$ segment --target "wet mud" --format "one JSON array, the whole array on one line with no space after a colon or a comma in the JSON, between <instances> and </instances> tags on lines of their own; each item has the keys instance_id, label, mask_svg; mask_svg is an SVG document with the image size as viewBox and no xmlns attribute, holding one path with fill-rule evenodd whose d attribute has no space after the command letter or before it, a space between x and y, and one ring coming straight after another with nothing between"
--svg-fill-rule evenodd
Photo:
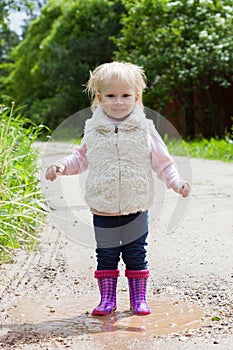
<instances>
[{"instance_id":1,"label":"wet mud","mask_svg":"<svg viewBox=\"0 0 233 350\"><path fill-rule=\"evenodd\" d=\"M60 297L56 295L53 298L44 296L40 296L40 298L19 298L7 309L8 319L7 325L3 325L0 333L2 341L11 348L22 342L27 350L27 345L39 343L50 337L55 341L61 345L69 347L65 341L70 337L91 336L92 342L101 347L107 341L109 349L119 349L119 342L116 343L116 337L122 346L127 347L126 343L136 339L143 341L149 336L154 337L165 336L183 330L188 334L192 329L199 328L201 324L200 322L203 315L203 309L174 299L170 296L163 296L157 295L152 299L148 300L153 314L145 316L136 316L128 309L129 301L125 292L118 297L118 308L113 314L105 317L96 317L92 316L91 311L96 305L98 301L95 295L87 296L82 296L78 298ZM78 345L74 345L74 349L78 349Z\"/></svg>"},{"instance_id":2,"label":"wet mud","mask_svg":"<svg viewBox=\"0 0 233 350\"><path fill-rule=\"evenodd\" d=\"M80 334L89 333L95 334L109 332L124 333L127 337L134 336L135 334L144 336L149 334L158 335L164 335L176 332L184 329L188 331L191 329L200 327L200 321L204 311L198 307L189 305L183 302L174 301L171 297L157 296L153 300L148 300L149 304L152 309L152 315L140 316L133 315L131 311L127 309L129 303L126 296L121 296L118 300L118 309L111 315L104 317L95 317L90 314L92 310L96 305L98 300L95 295L88 297L81 297L76 299L66 298L65 300L57 298L53 300L44 298L38 299L24 299L16 304L11 305L9 309L8 314L12 322L17 325L29 324L35 325L40 332L48 332L63 329L63 332Z\"/></svg>"}]
</instances>

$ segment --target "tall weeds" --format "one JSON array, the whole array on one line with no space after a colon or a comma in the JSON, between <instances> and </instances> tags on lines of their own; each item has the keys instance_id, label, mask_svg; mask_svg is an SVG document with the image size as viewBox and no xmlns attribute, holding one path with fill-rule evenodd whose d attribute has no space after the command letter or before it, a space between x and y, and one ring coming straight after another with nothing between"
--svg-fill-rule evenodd
<instances>
[{"instance_id":1,"label":"tall weeds","mask_svg":"<svg viewBox=\"0 0 233 350\"><path fill-rule=\"evenodd\" d=\"M33 245L37 239L36 232L38 226L42 224L42 212L38 206L36 201L42 196L38 187L37 175L38 169L37 163L38 155L36 150L32 146L44 126L36 126L29 120L23 117L20 110L14 112L14 103L11 108L1 107L0 110L0 263L11 257L13 248L26 247Z\"/></svg>"}]
</instances>

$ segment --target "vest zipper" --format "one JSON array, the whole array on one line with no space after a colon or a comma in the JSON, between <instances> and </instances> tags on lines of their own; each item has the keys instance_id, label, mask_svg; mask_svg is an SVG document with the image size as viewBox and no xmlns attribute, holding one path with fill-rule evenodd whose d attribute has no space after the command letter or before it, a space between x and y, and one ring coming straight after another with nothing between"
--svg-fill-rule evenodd
<instances>
[{"instance_id":1,"label":"vest zipper","mask_svg":"<svg viewBox=\"0 0 233 350\"><path fill-rule=\"evenodd\" d=\"M115 144L117 152L118 160L118 167L119 171L118 174L118 179L119 186L120 185L121 180L121 168L119 152L118 143L118 128L116 124L115 126ZM120 192L118 195L119 202L118 205L118 210L119 214L121 214L120 203ZM119 187L121 186L118 187L121 188Z\"/></svg>"}]
</instances>

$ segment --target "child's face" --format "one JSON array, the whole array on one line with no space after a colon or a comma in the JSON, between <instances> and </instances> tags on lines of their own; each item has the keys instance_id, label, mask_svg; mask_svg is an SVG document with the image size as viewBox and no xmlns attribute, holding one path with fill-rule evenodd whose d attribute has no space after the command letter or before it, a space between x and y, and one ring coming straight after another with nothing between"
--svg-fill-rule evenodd
<instances>
[{"instance_id":1,"label":"child's face","mask_svg":"<svg viewBox=\"0 0 233 350\"><path fill-rule=\"evenodd\" d=\"M130 85L126 82L122 81L117 81L111 80L108 84L104 83L101 88L101 92L98 93L97 96L100 104L103 108L106 114L110 117L117 119L121 119L127 117L131 113L135 106L139 97L139 93L136 93L135 89Z\"/></svg>"}]
</instances>

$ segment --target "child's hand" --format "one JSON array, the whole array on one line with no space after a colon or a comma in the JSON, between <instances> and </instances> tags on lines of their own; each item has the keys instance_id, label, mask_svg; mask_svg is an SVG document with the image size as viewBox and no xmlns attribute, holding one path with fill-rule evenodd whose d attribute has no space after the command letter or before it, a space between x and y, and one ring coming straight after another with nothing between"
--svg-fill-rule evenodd
<instances>
[{"instance_id":1,"label":"child's hand","mask_svg":"<svg viewBox=\"0 0 233 350\"><path fill-rule=\"evenodd\" d=\"M187 183L185 183L181 188L179 191L179 192L182 196L183 197L185 198L189 195L190 191L190 185Z\"/></svg>"},{"instance_id":2,"label":"child's hand","mask_svg":"<svg viewBox=\"0 0 233 350\"><path fill-rule=\"evenodd\" d=\"M54 181L57 177L57 174L62 174L63 169L60 167L55 165L51 165L47 168L45 176L46 180Z\"/></svg>"}]
</instances>

